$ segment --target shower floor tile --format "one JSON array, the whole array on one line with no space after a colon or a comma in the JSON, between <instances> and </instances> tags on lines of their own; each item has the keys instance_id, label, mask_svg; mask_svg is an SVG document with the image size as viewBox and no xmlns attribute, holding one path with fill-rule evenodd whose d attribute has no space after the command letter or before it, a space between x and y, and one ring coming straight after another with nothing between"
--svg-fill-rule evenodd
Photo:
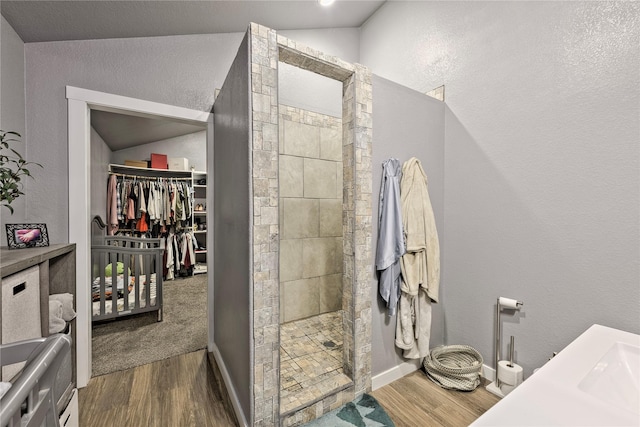
<instances>
[{"instance_id":1,"label":"shower floor tile","mask_svg":"<svg viewBox=\"0 0 640 427\"><path fill-rule=\"evenodd\" d=\"M324 396L351 383L350 379L343 373L342 364L343 345L342 340L343 329L342 322L342 311L338 311L319 315L311 318L281 324L280 367L281 384L280 403L280 412L285 413Z\"/></svg>"}]
</instances>

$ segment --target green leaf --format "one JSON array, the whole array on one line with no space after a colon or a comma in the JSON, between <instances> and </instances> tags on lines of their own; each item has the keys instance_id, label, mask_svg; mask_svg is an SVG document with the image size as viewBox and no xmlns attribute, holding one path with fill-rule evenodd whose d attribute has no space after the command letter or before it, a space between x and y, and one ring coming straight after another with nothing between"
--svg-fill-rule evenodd
<instances>
[{"instance_id":1,"label":"green leaf","mask_svg":"<svg viewBox=\"0 0 640 427\"><path fill-rule=\"evenodd\" d=\"M8 204L4 204L1 206L7 207L10 211L11 216L14 212L13 208Z\"/></svg>"},{"instance_id":2,"label":"green leaf","mask_svg":"<svg viewBox=\"0 0 640 427\"><path fill-rule=\"evenodd\" d=\"M18 158L22 159L22 157L17 151L12 148L9 149L12 151L17 157L18 155Z\"/></svg>"},{"instance_id":3,"label":"green leaf","mask_svg":"<svg viewBox=\"0 0 640 427\"><path fill-rule=\"evenodd\" d=\"M2 187L0 193L0 201L13 212L13 209L8 205L19 196L24 195L23 190L22 177L26 176L33 179L31 172L26 166L33 165L43 168L40 163L33 162L29 162L16 150L10 147L10 142L21 142L16 138L21 138L20 133L13 131L6 131L0 130L0 152L0 170L0 183Z\"/></svg>"}]
</instances>

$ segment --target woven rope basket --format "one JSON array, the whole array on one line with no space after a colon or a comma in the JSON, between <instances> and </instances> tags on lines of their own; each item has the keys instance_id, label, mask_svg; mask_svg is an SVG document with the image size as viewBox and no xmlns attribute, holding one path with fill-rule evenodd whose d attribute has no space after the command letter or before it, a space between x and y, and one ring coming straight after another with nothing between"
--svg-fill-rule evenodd
<instances>
[{"instance_id":1,"label":"woven rope basket","mask_svg":"<svg viewBox=\"0 0 640 427\"><path fill-rule=\"evenodd\" d=\"M464 345L453 345L449 346L441 346L434 349L425 357L423 364L428 375L431 380L446 389L452 389L466 391L474 390L480 383L480 374L482 367L483 359L480 353L472 347Z\"/></svg>"}]
</instances>

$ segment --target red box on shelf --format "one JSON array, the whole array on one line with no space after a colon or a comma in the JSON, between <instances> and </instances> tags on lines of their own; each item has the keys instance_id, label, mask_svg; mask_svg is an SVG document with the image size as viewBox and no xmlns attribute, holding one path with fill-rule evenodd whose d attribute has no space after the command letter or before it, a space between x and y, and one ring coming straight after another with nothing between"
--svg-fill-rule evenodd
<instances>
[{"instance_id":1,"label":"red box on shelf","mask_svg":"<svg viewBox=\"0 0 640 427\"><path fill-rule=\"evenodd\" d=\"M167 155L163 154L151 153L151 168L158 169L168 169L168 162Z\"/></svg>"}]
</instances>

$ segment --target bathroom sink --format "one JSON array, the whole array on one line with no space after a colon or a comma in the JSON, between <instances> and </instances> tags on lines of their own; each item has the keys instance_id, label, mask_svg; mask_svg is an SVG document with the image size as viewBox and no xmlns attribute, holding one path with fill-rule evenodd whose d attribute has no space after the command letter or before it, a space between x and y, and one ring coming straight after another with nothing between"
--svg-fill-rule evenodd
<instances>
[{"instance_id":1,"label":"bathroom sink","mask_svg":"<svg viewBox=\"0 0 640 427\"><path fill-rule=\"evenodd\" d=\"M640 426L640 335L600 325L593 325L569 344L539 370L474 422L471 426L595 426Z\"/></svg>"},{"instance_id":2,"label":"bathroom sink","mask_svg":"<svg viewBox=\"0 0 640 427\"><path fill-rule=\"evenodd\" d=\"M578 388L591 395L604 401L630 410L640 415L640 347L620 342L616 342L596 364L580 383Z\"/></svg>"}]
</instances>

